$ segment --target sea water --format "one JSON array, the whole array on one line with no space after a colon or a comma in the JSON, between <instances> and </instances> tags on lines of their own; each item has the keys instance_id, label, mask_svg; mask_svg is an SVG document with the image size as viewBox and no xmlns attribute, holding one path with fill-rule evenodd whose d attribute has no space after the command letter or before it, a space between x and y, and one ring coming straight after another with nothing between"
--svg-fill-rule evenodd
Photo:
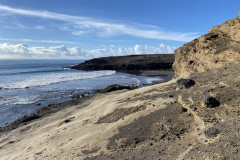
<instances>
[{"instance_id":1,"label":"sea water","mask_svg":"<svg viewBox=\"0 0 240 160\"><path fill-rule=\"evenodd\" d=\"M97 89L102 89L110 85L116 84L132 86L141 86L142 84L151 83L151 79L147 77L107 70L105 71L86 71L67 69L60 69L63 67L74 65L83 62L83 60L0 60L0 127L4 126L23 116L35 113L37 108L51 104L58 103L70 100L73 95L77 95L91 93Z\"/></svg>"}]
</instances>

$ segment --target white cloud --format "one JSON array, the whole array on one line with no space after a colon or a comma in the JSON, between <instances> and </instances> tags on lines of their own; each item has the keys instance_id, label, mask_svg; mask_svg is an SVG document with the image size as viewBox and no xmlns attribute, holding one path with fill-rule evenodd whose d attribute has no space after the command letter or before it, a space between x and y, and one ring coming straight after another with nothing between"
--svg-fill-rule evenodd
<instances>
[{"instance_id":1,"label":"white cloud","mask_svg":"<svg viewBox=\"0 0 240 160\"><path fill-rule=\"evenodd\" d=\"M16 30L28 33L30 33L25 30L18 27L7 26L3 26L3 28L9 29Z\"/></svg>"},{"instance_id":2,"label":"white cloud","mask_svg":"<svg viewBox=\"0 0 240 160\"><path fill-rule=\"evenodd\" d=\"M81 31L73 31L72 34L78 36L84 35L85 34L89 32L87 31L83 31L79 30Z\"/></svg>"},{"instance_id":3,"label":"white cloud","mask_svg":"<svg viewBox=\"0 0 240 160\"><path fill-rule=\"evenodd\" d=\"M40 30L44 29L46 27L42 26L36 26L33 28Z\"/></svg>"},{"instance_id":4,"label":"white cloud","mask_svg":"<svg viewBox=\"0 0 240 160\"><path fill-rule=\"evenodd\" d=\"M17 26L19 28L24 30L29 28L20 23L18 23Z\"/></svg>"},{"instance_id":5,"label":"white cloud","mask_svg":"<svg viewBox=\"0 0 240 160\"><path fill-rule=\"evenodd\" d=\"M114 56L130 55L147 54L171 53L177 48L173 47L163 44L158 45L160 46L154 47L147 45L141 46L143 45L137 45L128 48L118 47L111 46L107 48L88 50L77 47L68 48L63 45L59 46L41 47L31 47L25 44L19 44L13 45L6 43L2 43L4 44L0 44L0 59L12 59L16 58L16 59L20 58L25 59L31 58L36 59L51 59L72 58L87 59L99 57Z\"/></svg>"},{"instance_id":6,"label":"white cloud","mask_svg":"<svg viewBox=\"0 0 240 160\"><path fill-rule=\"evenodd\" d=\"M52 40L41 40L27 39L14 39L0 38L0 40L5 41L10 41L25 42L30 42L45 43L60 44L69 44L78 45L79 43L74 42L70 41L66 41Z\"/></svg>"},{"instance_id":7,"label":"white cloud","mask_svg":"<svg viewBox=\"0 0 240 160\"><path fill-rule=\"evenodd\" d=\"M97 20L92 18L80 16L75 16L64 14L57 13L46 11L27 10L8 7L9 6L0 5L0 11L7 16L10 14L18 15L22 15L32 17L36 17L45 19L56 20L66 22L65 26L57 26L61 29L66 31L70 31L73 35L80 36L86 33L94 33L99 36L104 37L114 36L119 35L126 35L143 38L149 39L170 40L186 42L190 41L194 39L198 36L197 33L192 33L170 32L162 31L156 27L152 27L148 25L130 24L108 22L101 20ZM147 27L149 29L142 29Z\"/></svg>"}]
</instances>

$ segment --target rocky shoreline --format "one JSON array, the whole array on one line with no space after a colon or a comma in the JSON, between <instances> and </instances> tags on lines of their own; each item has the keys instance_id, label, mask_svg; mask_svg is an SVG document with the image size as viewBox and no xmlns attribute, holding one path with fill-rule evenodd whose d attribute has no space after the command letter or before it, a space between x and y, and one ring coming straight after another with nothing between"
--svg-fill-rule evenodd
<instances>
[{"instance_id":1,"label":"rocky shoreline","mask_svg":"<svg viewBox=\"0 0 240 160\"><path fill-rule=\"evenodd\" d=\"M45 116L48 116L59 111L59 110L76 105L80 104L87 100L91 99L96 96L99 96L99 94L109 93L110 92L120 90L132 90L138 88L134 86L112 85L103 89L97 90L87 96L83 95L76 95L73 97L72 98L74 99L65 102L54 104L49 104L48 106L44 106L36 109L36 113L35 114L27 115L23 117L16 120L8 125L4 127L0 127L0 133L8 132L21 126L26 125L30 123L35 120L36 120Z\"/></svg>"},{"instance_id":2,"label":"rocky shoreline","mask_svg":"<svg viewBox=\"0 0 240 160\"><path fill-rule=\"evenodd\" d=\"M93 98L94 97L101 95L99 94L104 94L115 91L122 90L132 90L140 87L134 86L114 85L110 85L105 88L98 90L93 91L92 93L88 93L79 95L78 94L74 95L71 96L72 100L69 100L65 102L49 104L50 105L40 107L36 109L36 113L28 115L25 115L24 117L17 119L11 123L6 126L2 127L0 127L0 134L6 132L8 132L21 126L26 125L30 123L35 120L42 118L46 116L50 116L50 115L59 111L62 109L83 103L83 102ZM135 71L130 73L133 74L139 75L143 74L146 76L151 76L153 77L161 75L168 75L167 77L162 80L154 82L153 83L152 85L169 81L172 77L174 72L170 71L153 71L151 70L147 72ZM142 87L146 86L150 86L144 83Z\"/></svg>"}]
</instances>

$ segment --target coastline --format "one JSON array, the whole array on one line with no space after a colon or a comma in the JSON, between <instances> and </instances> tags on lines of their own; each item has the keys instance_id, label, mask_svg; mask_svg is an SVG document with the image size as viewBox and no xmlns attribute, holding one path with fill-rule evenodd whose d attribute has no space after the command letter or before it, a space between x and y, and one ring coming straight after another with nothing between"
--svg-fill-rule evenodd
<instances>
[{"instance_id":1,"label":"coastline","mask_svg":"<svg viewBox=\"0 0 240 160\"><path fill-rule=\"evenodd\" d=\"M45 159L72 158L77 157L80 159L87 158L87 155L95 155L101 151L105 151L108 141L107 139L111 137L116 132L118 127L128 124L141 115L147 115L160 108L156 107L153 107L150 99L146 101L145 99L133 101L131 99L141 98L144 92L148 96L155 93L147 93L150 91L156 92L155 87L157 86L153 85L128 91L122 90L101 94L97 93L92 96L87 98L80 103L73 103L69 106L58 111L34 120L29 123L24 124L11 131L1 133L1 137L0 146L1 150L0 155L3 159L14 158L18 157L18 159L32 158L36 157ZM99 118L108 117L116 108L121 108L129 113L122 117L120 113L116 113L120 116L115 116L105 119L106 123L98 121ZM62 144L63 140L67 144L74 143L74 146L81 145L79 153L85 152L81 155L74 155L75 149L73 148L65 150L59 149L66 145ZM159 103L165 105L164 103L170 103L174 100L167 98L157 100L156 105ZM102 140L92 138L97 134L101 134ZM158 88L167 84L165 83L174 83L172 81L164 83L157 84ZM74 124L73 128L68 128L68 126ZM118 124L111 123L112 120ZM15 148L14 146L20 146L19 148ZM97 148L102 146L102 150ZM78 134L77 138L73 135ZM162 94L169 91L164 91ZM72 139L68 136L73 136ZM126 109L130 107L130 110ZM92 150L98 150L96 152Z\"/></svg>"},{"instance_id":2,"label":"coastline","mask_svg":"<svg viewBox=\"0 0 240 160\"><path fill-rule=\"evenodd\" d=\"M79 159L93 160L122 159L126 158L133 159L155 159L160 158L164 160L171 159L202 159L204 156L209 159L233 159L231 158L239 159L238 153L235 149L239 147L238 129L240 128L235 126L239 121L239 112L238 101L240 90L231 91L239 84L238 78L240 73L235 68L239 66L239 62L217 69L202 73L193 74L189 79L194 80L195 84L189 88L180 89L175 79L167 82L130 90L121 90L100 94L96 94L80 103L73 104L56 112L35 120L8 132L1 133L0 146L0 156L3 160L12 159ZM220 105L214 108L203 106L201 103L202 99L209 93L216 96L219 101ZM211 80L205 78L211 76ZM225 73L233 73L228 75Z\"/></svg>"},{"instance_id":3,"label":"coastline","mask_svg":"<svg viewBox=\"0 0 240 160\"><path fill-rule=\"evenodd\" d=\"M1 127L0 128L0 134L3 133L8 132L15 129L19 127L30 123L34 121L47 116L51 116L51 114L55 113L65 108L66 108L83 103L88 100L95 99L93 98L99 96L102 94L107 94L103 91L107 88L112 86L106 86L108 87L102 89L93 91L91 94L87 93L86 93L72 97L72 100L68 100L63 102L50 104L46 106L42 106L36 109L36 113L28 115L26 115L23 117L17 119L11 123L10 122L7 126ZM155 78L160 80L155 81L153 80L151 84L141 84L143 85L137 87L138 88L140 88L170 81L173 76L174 72L172 71L167 71L149 70L145 70L147 71L143 71L125 72L126 73L140 76L138 75L149 77L151 81L152 80L151 78ZM127 90L137 89L136 88L136 87L129 87ZM160 76L165 78L164 79L159 79L159 78Z\"/></svg>"}]
</instances>

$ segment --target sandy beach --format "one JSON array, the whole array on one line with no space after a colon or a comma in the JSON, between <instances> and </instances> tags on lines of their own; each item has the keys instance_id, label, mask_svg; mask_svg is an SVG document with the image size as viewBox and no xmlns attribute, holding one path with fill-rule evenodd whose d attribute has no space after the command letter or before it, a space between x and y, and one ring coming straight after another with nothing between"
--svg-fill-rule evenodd
<instances>
[{"instance_id":1,"label":"sandy beach","mask_svg":"<svg viewBox=\"0 0 240 160\"><path fill-rule=\"evenodd\" d=\"M1 159L83 159L89 157L95 156L103 152L107 153L112 151L107 149L109 138L118 132L119 127L129 124L139 117L147 115L157 110L164 108L168 104L174 101L174 99L165 97L153 98L159 95L167 95L169 91L161 91L175 80L166 83L155 85L129 91L123 90L105 94L98 94L80 104L69 107L47 116L20 127L10 132L4 133L1 136L0 147L1 145L0 155ZM153 97L151 98L143 98L145 97Z\"/></svg>"}]
</instances>

